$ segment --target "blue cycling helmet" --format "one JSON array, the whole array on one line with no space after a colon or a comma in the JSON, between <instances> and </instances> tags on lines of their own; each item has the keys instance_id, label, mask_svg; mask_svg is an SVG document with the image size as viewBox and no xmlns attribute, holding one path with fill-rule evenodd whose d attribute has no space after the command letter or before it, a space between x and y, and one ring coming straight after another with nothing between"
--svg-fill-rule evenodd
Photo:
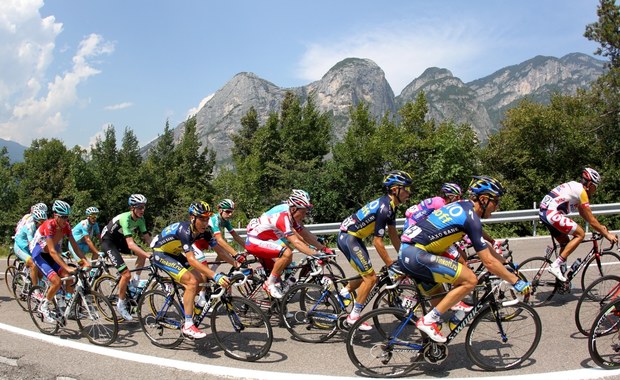
<instances>
[{"instance_id":1,"label":"blue cycling helmet","mask_svg":"<svg viewBox=\"0 0 620 380\"><path fill-rule=\"evenodd\" d=\"M68 216L69 215L71 211L71 207L68 203L61 200L55 200L53 204L52 211L57 214L64 216Z\"/></svg>"},{"instance_id":2,"label":"blue cycling helmet","mask_svg":"<svg viewBox=\"0 0 620 380\"><path fill-rule=\"evenodd\" d=\"M88 207L85 211L85 213L86 215L97 214L100 212L98 208L93 206L92 207Z\"/></svg>"},{"instance_id":3,"label":"blue cycling helmet","mask_svg":"<svg viewBox=\"0 0 620 380\"><path fill-rule=\"evenodd\" d=\"M212 215L213 213L210 206L207 202L203 201L199 201L195 202L192 202L188 209L189 214L195 216L201 216L208 217Z\"/></svg>"},{"instance_id":4,"label":"blue cycling helmet","mask_svg":"<svg viewBox=\"0 0 620 380\"><path fill-rule=\"evenodd\" d=\"M402 186L406 187L412 185L413 181L412 177L407 172L399 170L395 170L388 172L385 176L383 180L383 185L388 188L391 188L397 186Z\"/></svg>"},{"instance_id":5,"label":"blue cycling helmet","mask_svg":"<svg viewBox=\"0 0 620 380\"><path fill-rule=\"evenodd\" d=\"M41 209L35 209L31 214L34 220L37 221L43 221L47 219L47 212Z\"/></svg>"},{"instance_id":6,"label":"blue cycling helmet","mask_svg":"<svg viewBox=\"0 0 620 380\"><path fill-rule=\"evenodd\" d=\"M441 192L446 195L461 196L462 194L462 190L460 186L458 184L454 183L444 183L441 188Z\"/></svg>"},{"instance_id":7,"label":"blue cycling helmet","mask_svg":"<svg viewBox=\"0 0 620 380\"><path fill-rule=\"evenodd\" d=\"M499 197L503 196L506 192L504 188L500 182L496 179L492 177L486 176L474 176L469 186L469 191L477 196L484 195L488 195L494 197Z\"/></svg>"},{"instance_id":8,"label":"blue cycling helmet","mask_svg":"<svg viewBox=\"0 0 620 380\"><path fill-rule=\"evenodd\" d=\"M47 213L48 209L47 205L46 204L41 202L36 204L31 207L31 211L33 211L37 209L39 209Z\"/></svg>"}]
</instances>

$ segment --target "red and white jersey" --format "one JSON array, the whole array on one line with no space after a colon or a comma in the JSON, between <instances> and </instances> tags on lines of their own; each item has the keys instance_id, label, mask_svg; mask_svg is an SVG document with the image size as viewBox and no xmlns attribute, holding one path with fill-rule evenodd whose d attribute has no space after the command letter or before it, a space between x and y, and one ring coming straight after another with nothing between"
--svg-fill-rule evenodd
<instances>
[{"instance_id":1,"label":"red and white jersey","mask_svg":"<svg viewBox=\"0 0 620 380\"><path fill-rule=\"evenodd\" d=\"M62 237L67 236L71 236L71 225L67 222L61 230L57 223L55 219L48 219L39 226L29 246L31 252L37 243L43 250L47 245L47 238L52 238L56 237L59 230L62 234L56 242L55 242L58 246L62 240Z\"/></svg>"},{"instance_id":2,"label":"red and white jersey","mask_svg":"<svg viewBox=\"0 0 620 380\"><path fill-rule=\"evenodd\" d=\"M569 181L571 182L564 183L551 190L543 199L540 205L540 210L555 210L567 215L570 212L576 212L579 206L588 207L590 204L588 195L584 187L581 183L574 181Z\"/></svg>"},{"instance_id":3,"label":"red and white jersey","mask_svg":"<svg viewBox=\"0 0 620 380\"><path fill-rule=\"evenodd\" d=\"M293 234L293 230L299 231L304 228L299 223L295 222L291 215L287 204L283 204L274 207L257 218L251 220L247 227L247 235L262 240L276 240L287 237Z\"/></svg>"}]
</instances>

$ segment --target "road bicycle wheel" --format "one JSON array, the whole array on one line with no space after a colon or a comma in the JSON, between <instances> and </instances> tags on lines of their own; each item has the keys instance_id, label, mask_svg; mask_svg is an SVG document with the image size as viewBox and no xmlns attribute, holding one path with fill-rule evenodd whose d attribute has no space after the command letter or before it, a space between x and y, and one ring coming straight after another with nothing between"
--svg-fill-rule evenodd
<instances>
[{"instance_id":1,"label":"road bicycle wheel","mask_svg":"<svg viewBox=\"0 0 620 380\"><path fill-rule=\"evenodd\" d=\"M473 363L486 370L494 371L511 369L521 364L530 357L540 342L542 327L540 318L534 308L524 303L519 303L513 306L506 307L500 306L497 316L490 307L485 307L474 319L467 332L466 339L466 350Z\"/></svg>"},{"instance_id":2,"label":"road bicycle wheel","mask_svg":"<svg viewBox=\"0 0 620 380\"><path fill-rule=\"evenodd\" d=\"M363 374L374 377L401 377L410 374L415 368L423 357L423 351L425 347L425 339L413 323L408 323L409 312L400 308L385 308L371 311L365 314L350 328L346 340L347 354L351 361ZM358 329L364 321L373 328L365 332Z\"/></svg>"},{"instance_id":3,"label":"road bicycle wheel","mask_svg":"<svg viewBox=\"0 0 620 380\"><path fill-rule=\"evenodd\" d=\"M8 266L5 272L4 277L7 288L11 294L13 294L12 283L15 276L17 272L18 272L16 267L12 265Z\"/></svg>"},{"instance_id":4,"label":"road bicycle wheel","mask_svg":"<svg viewBox=\"0 0 620 380\"><path fill-rule=\"evenodd\" d=\"M28 306L27 304L28 296L31 286L31 281L27 274L19 272L15 274L12 280L11 291L20 307L25 311L28 311Z\"/></svg>"},{"instance_id":5,"label":"road bicycle wheel","mask_svg":"<svg viewBox=\"0 0 620 380\"><path fill-rule=\"evenodd\" d=\"M245 298L224 295L215 306L211 316L211 329L217 343L224 351L226 356L239 360L252 362L263 358L270 350L273 339L273 332L268 318L255 303Z\"/></svg>"},{"instance_id":6,"label":"road bicycle wheel","mask_svg":"<svg viewBox=\"0 0 620 380\"><path fill-rule=\"evenodd\" d=\"M11 245L10 251L6 259L7 267L11 266L16 267L18 266L19 260L17 256L14 252L12 247Z\"/></svg>"},{"instance_id":7,"label":"road bicycle wheel","mask_svg":"<svg viewBox=\"0 0 620 380\"><path fill-rule=\"evenodd\" d=\"M143 331L153 344L160 347L170 348L178 346L183 341L183 336L181 329L184 322L184 315L181 308L176 300L170 295L160 290L148 290L141 298L138 304L138 313L140 325Z\"/></svg>"},{"instance_id":8,"label":"road bicycle wheel","mask_svg":"<svg viewBox=\"0 0 620 380\"><path fill-rule=\"evenodd\" d=\"M606 306L597 316L592 324L588 338L588 347L590 355L595 363L604 369L615 369L620 368L620 299L617 299Z\"/></svg>"},{"instance_id":9,"label":"road bicycle wheel","mask_svg":"<svg viewBox=\"0 0 620 380\"><path fill-rule=\"evenodd\" d=\"M600 261L596 260L596 256L592 257L584 266L581 278L581 288L583 290L595 280L606 275L611 275L620 272L620 255L614 252L608 251L602 251L600 257Z\"/></svg>"},{"instance_id":10,"label":"road bicycle wheel","mask_svg":"<svg viewBox=\"0 0 620 380\"><path fill-rule=\"evenodd\" d=\"M28 311L36 327L43 333L49 335L53 335L59 330L60 324L55 320L51 323L45 322L42 314L39 310L39 306L46 292L45 288L37 285L32 287L29 292L27 301L28 305ZM54 297L49 303L50 309L50 315L55 316L58 312L58 308Z\"/></svg>"},{"instance_id":11,"label":"road bicycle wheel","mask_svg":"<svg viewBox=\"0 0 620 380\"><path fill-rule=\"evenodd\" d=\"M418 302L418 293L414 285L400 285L393 289L383 289L378 295L373 303L372 310L376 309L388 307L404 308L407 307L407 302Z\"/></svg>"},{"instance_id":12,"label":"road bicycle wheel","mask_svg":"<svg viewBox=\"0 0 620 380\"><path fill-rule=\"evenodd\" d=\"M92 344L103 346L108 346L116 340L118 333L118 322L115 316L114 308L108 298L97 292L92 291L88 294L77 294L73 310L80 331ZM110 315L114 316L111 319L106 317Z\"/></svg>"},{"instance_id":13,"label":"road bicycle wheel","mask_svg":"<svg viewBox=\"0 0 620 380\"><path fill-rule=\"evenodd\" d=\"M254 275L250 275L244 283L244 276L240 274L231 277L229 289L231 296L242 297L250 300L257 304L265 314L269 317L273 316L272 309L272 302L270 298L262 288L262 285L264 281L260 276Z\"/></svg>"},{"instance_id":14,"label":"road bicycle wheel","mask_svg":"<svg viewBox=\"0 0 620 380\"><path fill-rule=\"evenodd\" d=\"M304 342L315 343L325 342L335 335L338 330L339 317L346 317L337 300L330 292L320 285L308 283L294 285L283 297L280 317L286 328L293 336L296 339Z\"/></svg>"},{"instance_id":15,"label":"road bicycle wheel","mask_svg":"<svg viewBox=\"0 0 620 380\"><path fill-rule=\"evenodd\" d=\"M111 304L115 308L118 302L118 285L117 278L109 274L104 274L96 279L93 285L93 290L104 296ZM118 317L122 322L122 317L114 312L110 314L106 303L99 305L97 302L97 306L102 316L109 321ZM99 299L95 297L96 303Z\"/></svg>"},{"instance_id":16,"label":"road bicycle wheel","mask_svg":"<svg viewBox=\"0 0 620 380\"><path fill-rule=\"evenodd\" d=\"M547 269L551 263L551 261L542 257L534 257L524 260L519 267L519 272L523 274L529 281L531 285L531 290L527 304L534 306L539 306L550 300L555 294L557 290L557 283L559 283L555 276L547 271Z\"/></svg>"},{"instance_id":17,"label":"road bicycle wheel","mask_svg":"<svg viewBox=\"0 0 620 380\"><path fill-rule=\"evenodd\" d=\"M575 311L575 322L578 329L583 335L588 336L592 323L595 318L606 305L619 295L620 291L620 276L611 275L602 277L596 280L586 288L577 303Z\"/></svg>"}]
</instances>

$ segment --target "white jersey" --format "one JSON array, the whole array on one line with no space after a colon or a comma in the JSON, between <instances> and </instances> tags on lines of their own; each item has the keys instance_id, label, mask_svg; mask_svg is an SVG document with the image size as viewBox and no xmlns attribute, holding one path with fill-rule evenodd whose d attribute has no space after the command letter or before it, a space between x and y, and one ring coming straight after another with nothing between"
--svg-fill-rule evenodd
<instances>
[{"instance_id":1,"label":"white jersey","mask_svg":"<svg viewBox=\"0 0 620 380\"><path fill-rule=\"evenodd\" d=\"M589 207L589 197L584 187L580 182L573 181L562 184L553 189L545 196L541 202L540 207L541 210L555 210L567 215L570 212L576 212L578 206L582 206Z\"/></svg>"}]
</instances>

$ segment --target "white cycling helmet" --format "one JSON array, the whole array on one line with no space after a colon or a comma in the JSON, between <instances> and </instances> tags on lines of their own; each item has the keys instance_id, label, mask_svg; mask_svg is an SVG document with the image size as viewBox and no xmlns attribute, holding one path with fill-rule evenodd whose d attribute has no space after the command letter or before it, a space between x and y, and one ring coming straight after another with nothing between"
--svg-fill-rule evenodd
<instances>
[{"instance_id":1,"label":"white cycling helmet","mask_svg":"<svg viewBox=\"0 0 620 380\"><path fill-rule=\"evenodd\" d=\"M587 182L591 182L596 186L600 185L601 178L599 173L595 170L591 168L587 167L583 169L582 173L582 177L583 181Z\"/></svg>"},{"instance_id":2,"label":"white cycling helmet","mask_svg":"<svg viewBox=\"0 0 620 380\"><path fill-rule=\"evenodd\" d=\"M141 204L145 204L147 203L147 199L144 195L140 194L132 194L129 198L128 202L129 206L135 206Z\"/></svg>"},{"instance_id":3,"label":"white cycling helmet","mask_svg":"<svg viewBox=\"0 0 620 380\"><path fill-rule=\"evenodd\" d=\"M289 207L304 208L310 208L314 206L310 202L310 196L306 191L298 189L294 189L288 199L287 203Z\"/></svg>"}]
</instances>

